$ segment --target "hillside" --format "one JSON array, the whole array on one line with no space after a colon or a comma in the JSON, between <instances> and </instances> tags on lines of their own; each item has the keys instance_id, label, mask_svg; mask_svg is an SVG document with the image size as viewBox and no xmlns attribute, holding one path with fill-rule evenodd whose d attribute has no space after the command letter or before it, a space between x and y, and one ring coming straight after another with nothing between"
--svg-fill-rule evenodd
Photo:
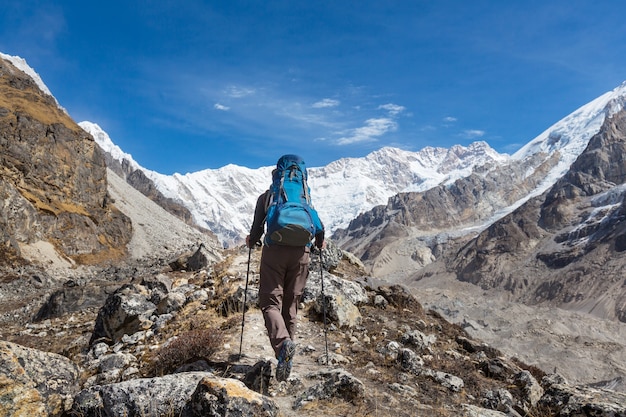
<instances>
[{"instance_id":1,"label":"hillside","mask_svg":"<svg viewBox=\"0 0 626 417\"><path fill-rule=\"evenodd\" d=\"M0 262L4 263L22 255L21 247L44 242L51 244L60 254L73 262L90 263L122 258L126 253L125 247L131 236L131 223L107 198L106 168L103 153L92 137L85 132L60 108L52 97L45 94L33 80L7 60L0 59L0 193L4 207L0 216L0 245L7 254Z\"/></svg>"}]
</instances>

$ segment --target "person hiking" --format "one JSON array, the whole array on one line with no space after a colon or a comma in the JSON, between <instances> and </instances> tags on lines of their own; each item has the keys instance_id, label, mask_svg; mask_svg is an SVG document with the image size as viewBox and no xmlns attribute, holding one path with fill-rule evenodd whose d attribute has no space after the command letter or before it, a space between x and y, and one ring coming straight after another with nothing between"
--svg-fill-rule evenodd
<instances>
[{"instance_id":1,"label":"person hiking","mask_svg":"<svg viewBox=\"0 0 626 417\"><path fill-rule=\"evenodd\" d=\"M323 225L316 211L311 204L305 163L302 158L296 155L284 155L278 160L276 168L272 173L272 186L257 198L253 221L246 243L250 249L259 244L264 233L260 267L259 301L270 342L278 362L276 368L276 380L281 381L287 380L290 374L296 349L295 338L298 304L308 278L311 247L314 239L315 246L321 250L325 246Z\"/></svg>"}]
</instances>

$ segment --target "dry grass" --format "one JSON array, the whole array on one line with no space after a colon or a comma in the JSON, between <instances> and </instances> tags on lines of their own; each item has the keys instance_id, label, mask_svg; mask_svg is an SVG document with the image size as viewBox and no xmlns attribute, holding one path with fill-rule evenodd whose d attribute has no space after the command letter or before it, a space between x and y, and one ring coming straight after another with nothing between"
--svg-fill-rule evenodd
<instances>
[{"instance_id":1,"label":"dry grass","mask_svg":"<svg viewBox=\"0 0 626 417\"><path fill-rule=\"evenodd\" d=\"M184 332L180 334L174 339L164 345L156 351L146 371L148 375L156 376L168 374L175 371L178 368L186 364L201 360L209 360L222 348L224 335L218 328L209 328L207 329L196 329Z\"/></svg>"},{"instance_id":2,"label":"dry grass","mask_svg":"<svg viewBox=\"0 0 626 417\"><path fill-rule=\"evenodd\" d=\"M44 95L39 89L33 81L29 79L23 82L21 88L10 82L13 77L0 77L0 106L18 114L27 114L31 117L43 123L48 124L61 123L73 131L77 131L79 127L67 114L57 107L52 98ZM7 65L12 65L5 61Z\"/></svg>"}]
</instances>

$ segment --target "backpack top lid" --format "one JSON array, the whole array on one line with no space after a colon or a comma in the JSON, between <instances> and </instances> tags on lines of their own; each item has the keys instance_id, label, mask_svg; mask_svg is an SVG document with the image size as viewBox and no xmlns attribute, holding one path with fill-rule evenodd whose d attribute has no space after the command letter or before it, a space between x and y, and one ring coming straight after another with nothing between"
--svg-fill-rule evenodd
<instances>
[{"instance_id":1,"label":"backpack top lid","mask_svg":"<svg viewBox=\"0 0 626 417\"><path fill-rule=\"evenodd\" d=\"M293 165L297 165L302 172L306 181L307 177L307 174L305 161L300 156L292 154L287 154L280 157L276 165L276 169L278 173L281 173L288 169Z\"/></svg>"}]
</instances>

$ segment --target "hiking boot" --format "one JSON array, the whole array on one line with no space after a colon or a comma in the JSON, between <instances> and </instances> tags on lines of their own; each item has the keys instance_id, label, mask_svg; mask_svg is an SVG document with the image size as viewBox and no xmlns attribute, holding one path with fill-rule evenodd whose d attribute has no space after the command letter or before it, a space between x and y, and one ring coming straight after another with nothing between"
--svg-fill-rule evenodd
<instances>
[{"instance_id":1,"label":"hiking boot","mask_svg":"<svg viewBox=\"0 0 626 417\"><path fill-rule=\"evenodd\" d=\"M289 378L292 368L293 358L296 352L296 347L295 343L290 340L283 341L283 343L280 351L278 357L278 363L276 369L276 377L277 381L285 381Z\"/></svg>"}]
</instances>

